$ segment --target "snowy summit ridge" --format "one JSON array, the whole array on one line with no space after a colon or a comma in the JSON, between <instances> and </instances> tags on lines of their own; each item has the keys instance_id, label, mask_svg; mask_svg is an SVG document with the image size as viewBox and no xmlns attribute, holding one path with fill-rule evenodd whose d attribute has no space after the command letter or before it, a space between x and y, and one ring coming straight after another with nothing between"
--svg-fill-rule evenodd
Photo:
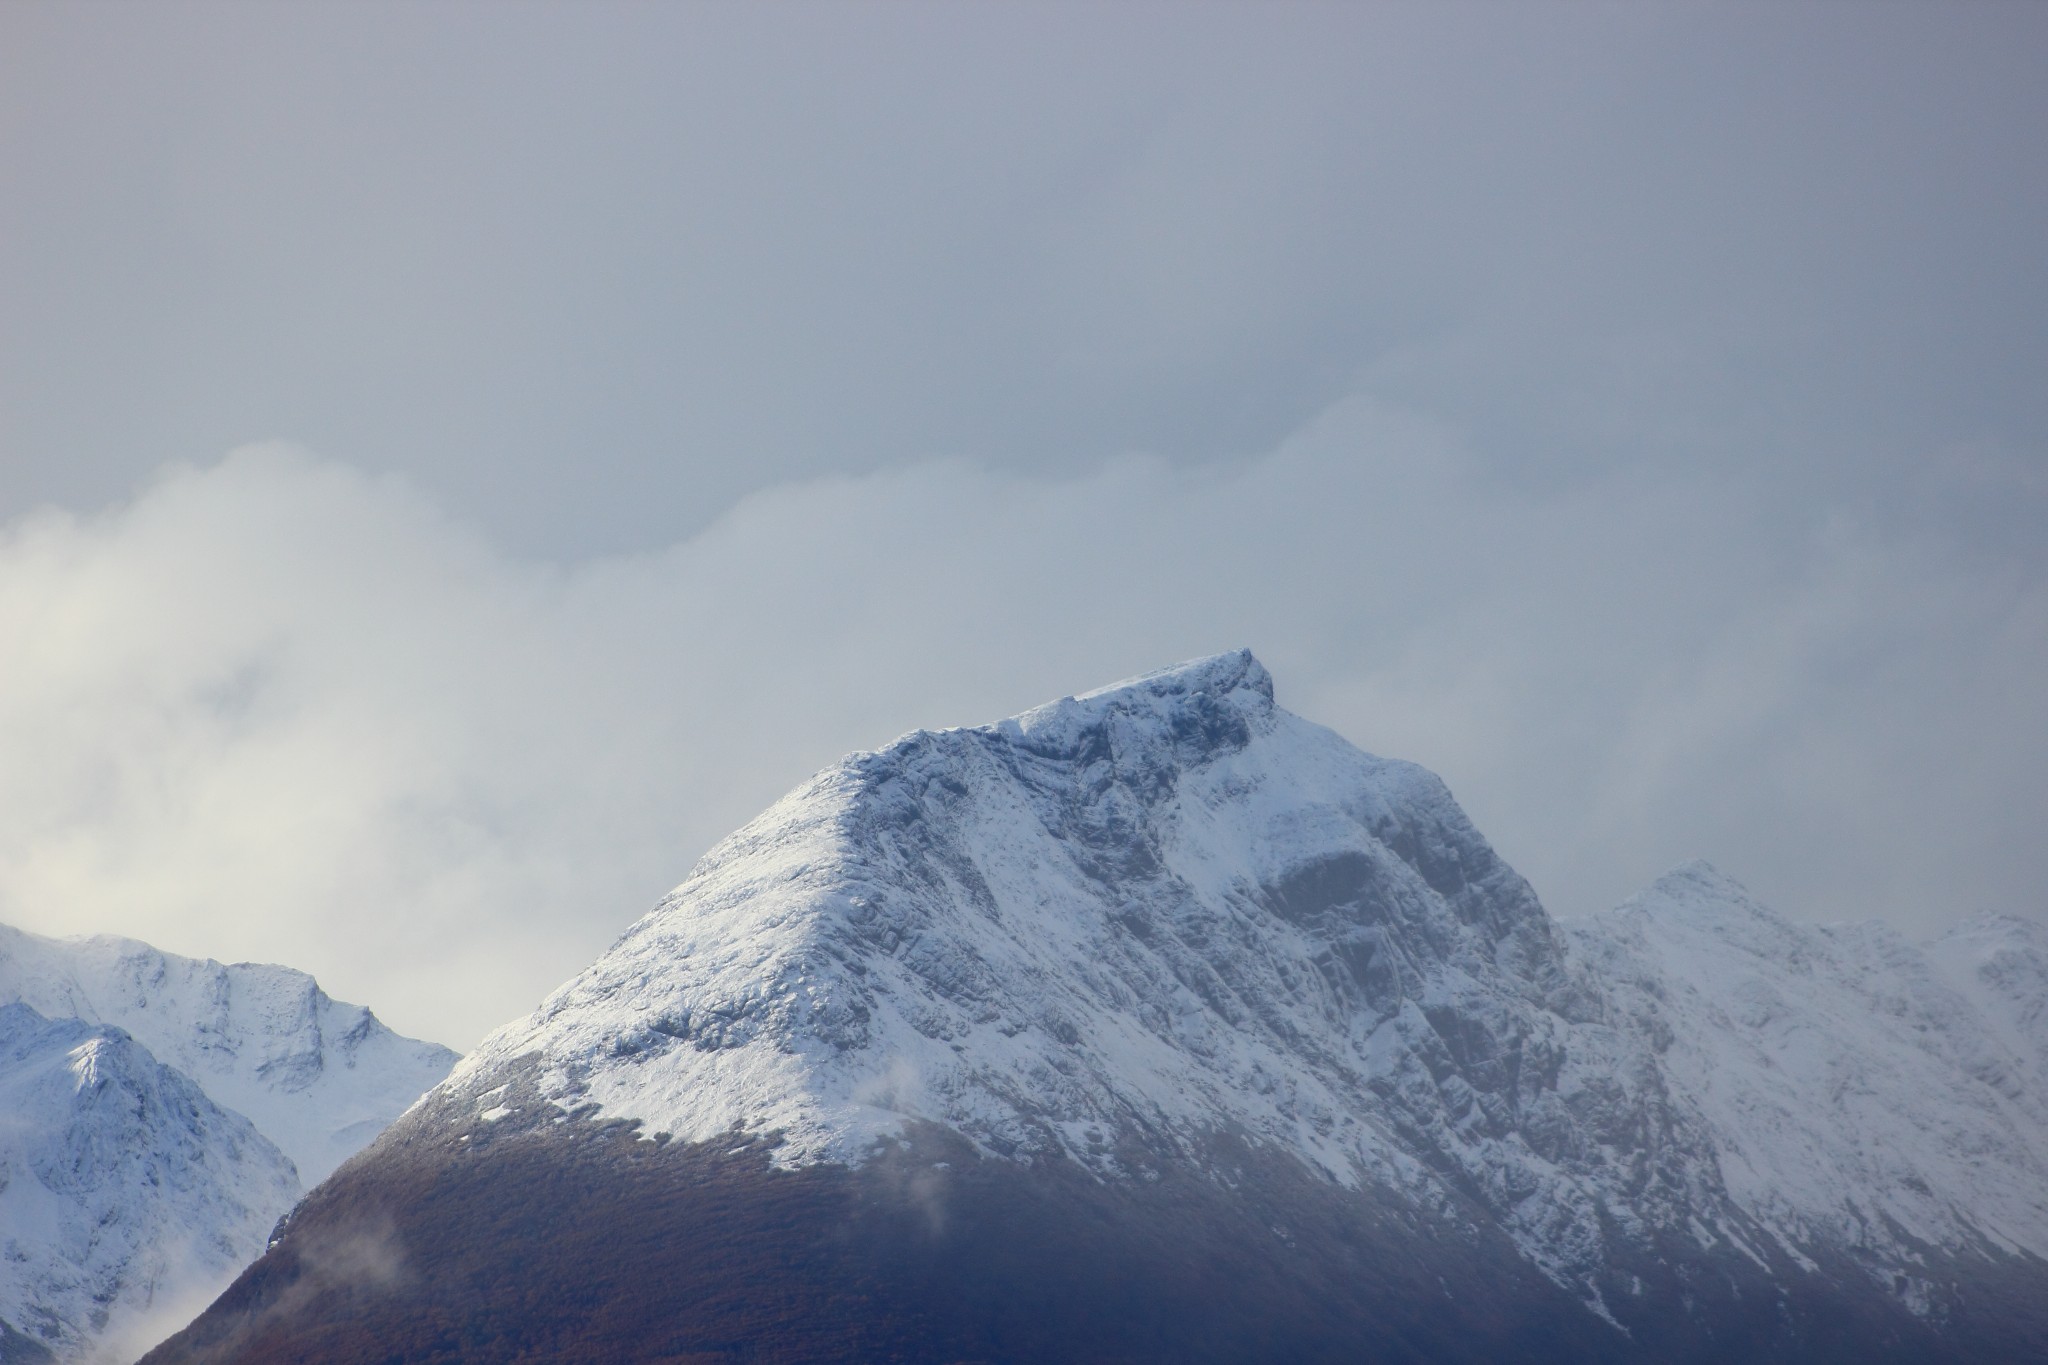
<instances>
[{"instance_id":1,"label":"snowy summit ridge","mask_svg":"<svg viewBox=\"0 0 2048 1365\"><path fill-rule=\"evenodd\" d=\"M539 1057L543 1090L560 1103L694 1141L736 1130L782 1135L782 1161L858 1163L876 1141L927 1120L1020 1161L1064 1153L1113 1177L1200 1155L1218 1133L1268 1144L1349 1187L1384 1182L1436 1199L1446 1161L1470 1181L1498 1180L1502 1161L1540 1167L1513 1215L1548 1263L1591 1262L1602 1240L1581 1176L1530 1150L1525 1132L1566 1148L1596 1144L1555 1084L1570 1024L1551 1007L1574 993L1562 944L1530 888L1491 851L1433 773L1373 756L1274 705L1270 675L1247 651L1196 661L976 728L914 734L821 772L708 854L685 883L530 1018L498 1032L450 1078L449 1089L480 1085L517 1059Z\"/></svg>"},{"instance_id":2,"label":"snowy summit ridge","mask_svg":"<svg viewBox=\"0 0 2048 1365\"><path fill-rule=\"evenodd\" d=\"M1823 1249L1848 1247L1880 1281L1926 1247L2048 1255L2044 1130L2035 1063L2014 1056L1895 936L1801 929L1777 918L1704 863L1679 869L1633 905L1564 932L1426 769L1373 756L1279 708L1265 667L1244 650L1191 662L973 728L914 733L825 769L712 850L672 894L528 1018L496 1032L443 1087L486 1123L507 1115L511 1068L532 1066L551 1105L694 1143L736 1132L779 1136L778 1162L853 1164L915 1123L942 1124L990 1155L1025 1162L1068 1156L1110 1179L1140 1176L1164 1162L1203 1163L1217 1135L1237 1135L1351 1188L1390 1188L1428 1208L1482 1207L1532 1263L1605 1315L1602 1279L1621 1258L1675 1234L1701 1253L1731 1246L1758 1264L1818 1264ZM1791 1084L1770 1014L1730 1007L1770 988L1849 1059L1805 1079L1868 1078L1868 1100L1846 1109ZM1844 1031L1813 1008L1891 1009L1887 972L1907 974L1914 1017L1891 1031ZM1910 1051L1932 1102L1892 1101L1879 1084L1886 1059L1929 1021L1941 1043ZM1814 964L1841 995L1802 993L1772 974L1785 962ZM2027 1096L1980 1096L1991 1075L2027 1076ZM1938 1133L1967 1133L1976 1163L1941 1157ZM1859 1158L1888 1124L1905 1156ZM2014 967L2017 1021L2040 979ZM1858 1194L1863 1179L1890 1183L1882 1200Z\"/></svg>"},{"instance_id":3,"label":"snowy summit ridge","mask_svg":"<svg viewBox=\"0 0 2048 1365\"><path fill-rule=\"evenodd\" d=\"M368 1151L308 1198L242 1286L158 1357L167 1363L262 1360L279 1313L305 1343L354 1333L365 1365L468 1321L522 1343L584 1342L596 1359L726 1353L737 1339L787 1359L1474 1360L2048 1361L2048 940L2027 921L1979 921L1924 949L1874 925L1824 928L1783 920L1707 864L1688 864L1610 914L1559 925L1424 768L1373 756L1277 706L1267 670L1242 651L1191 662L979 727L914 733L826 768L710 851L677 889L529 1016L496 1032ZM418 1247L423 1287L383 1299L309 1286L307 1264L366 1227ZM536 1235L505 1239L505 1208ZM480 1284L522 1287L480 1302Z\"/></svg>"},{"instance_id":4,"label":"snowy summit ridge","mask_svg":"<svg viewBox=\"0 0 2048 1365\"><path fill-rule=\"evenodd\" d=\"M1535 997L1563 968L1548 922L1526 885L1492 855L1435 777L1412 765L1373 758L1274 706L1270 675L1247 651L1187 663L973 729L914 733L879 751L854 755L810 780L704 857L685 883L529 1020L498 1032L461 1071L541 1051L557 1093L694 1141L737 1127L783 1133L786 1161L850 1161L909 1119L942 1122L1003 1155L1059 1150L1089 1161L1136 1134L1155 1142L1241 1124L1353 1182L1399 1161L1379 1136L1347 1120L1348 1095L1374 1036L1357 1034L1359 1000L1389 1000L1420 970L1408 950L1410 935L1509 994ZM1369 884L1398 903L1399 924L1352 924L1344 899Z\"/></svg>"},{"instance_id":5,"label":"snowy summit ridge","mask_svg":"<svg viewBox=\"0 0 2048 1365\"><path fill-rule=\"evenodd\" d=\"M243 1117L216 1106L194 1082L160 1062L119 1028L45 1016L20 1003L0 1005L0 1253L0 1360L129 1359L198 1307L262 1247L265 1231L301 1192L296 1174L285 1157Z\"/></svg>"},{"instance_id":6,"label":"snowy summit ridge","mask_svg":"<svg viewBox=\"0 0 2048 1365\"><path fill-rule=\"evenodd\" d=\"M330 999L312 977L286 967L185 958L117 935L56 940L0 925L0 1348L0 1362L130 1360L212 1297L264 1248L268 1232L305 1192L370 1140L453 1065L449 1049L398 1036L366 1009Z\"/></svg>"},{"instance_id":7,"label":"snowy summit ridge","mask_svg":"<svg viewBox=\"0 0 2048 1365\"><path fill-rule=\"evenodd\" d=\"M17 1000L52 1018L70 1017L121 1027L162 1060L198 1082L216 1102L248 1117L292 1159L305 1186L316 1184L452 1068L457 1054L437 1044L406 1038L390 1030L367 1008L331 999L311 975L285 966L196 959L168 953L138 940L112 935L55 939L0 925L0 1001Z\"/></svg>"},{"instance_id":8,"label":"snowy summit ridge","mask_svg":"<svg viewBox=\"0 0 2048 1365\"><path fill-rule=\"evenodd\" d=\"M1656 1044L1661 1069L1705 1120L1728 1194L1783 1246L1838 1242L1902 1262L1913 1262L1920 1248L1986 1246L2048 1258L2048 1095L2041 1086L2041 1044L2000 1025L2001 1005L2029 995L2037 1017L2048 996L2048 975L2018 973L2028 947L2040 964L2041 929L2023 920L1986 918L1961 926L1922 949L1881 924L1800 926L1758 903L1743 886L1706 862L1682 865L1615 910L1569 927L1584 963L1601 981L1612 1018ZM1988 940L1996 944L1987 981L1951 966Z\"/></svg>"}]
</instances>

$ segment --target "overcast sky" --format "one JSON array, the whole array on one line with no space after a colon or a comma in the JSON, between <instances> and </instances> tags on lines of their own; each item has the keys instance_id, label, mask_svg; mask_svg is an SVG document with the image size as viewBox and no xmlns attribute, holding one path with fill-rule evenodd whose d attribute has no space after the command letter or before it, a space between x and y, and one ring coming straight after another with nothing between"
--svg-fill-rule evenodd
<instances>
[{"instance_id":1,"label":"overcast sky","mask_svg":"<svg viewBox=\"0 0 2048 1365\"><path fill-rule=\"evenodd\" d=\"M1988 4L1131 5L38 5L0 6L0 919L44 932L124 931L184 953L291 962L404 1029L465 1047L579 969L728 831L822 763L915 727L975 723L1179 659L1249 644L1275 673L1282 704L1371 749L1430 765L1558 914L1601 910L1687 857L1705 856L1799 919L1882 918L1918 935L1984 910L2043 915L2048 836L2048 5Z\"/></svg>"}]
</instances>

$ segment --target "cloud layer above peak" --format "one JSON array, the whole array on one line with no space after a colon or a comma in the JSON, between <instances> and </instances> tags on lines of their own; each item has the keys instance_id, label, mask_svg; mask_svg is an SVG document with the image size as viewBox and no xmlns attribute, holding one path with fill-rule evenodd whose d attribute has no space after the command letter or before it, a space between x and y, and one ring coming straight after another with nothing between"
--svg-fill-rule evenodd
<instances>
[{"instance_id":1,"label":"cloud layer above peak","mask_svg":"<svg viewBox=\"0 0 2048 1365\"><path fill-rule=\"evenodd\" d=\"M1374 749L1442 771L1483 828L1560 914L1602 909L1682 859L1702 853L1796 916L1883 917L1919 930L1983 908L2039 913L2038 811L2048 807L2047 590L2001 557L1862 508L1759 517L1763 486L1743 476L1609 475L1536 491L1490 476L1459 434L1383 404L1346 399L1258 459L1193 469L1133 456L1068 474L1026 475L955 461L791 482L750 495L704 529L647 552L558 562L512 554L402 481L277 446L168 470L125 504L88 516L42 511L0 534L0 752L0 919L50 933L124 931L182 952L292 962L404 1028L462 1046L536 1002L655 900L710 844L818 766L916 727L975 723L1184 658L1249 644L1275 673L1280 703Z\"/></svg>"}]
</instances>

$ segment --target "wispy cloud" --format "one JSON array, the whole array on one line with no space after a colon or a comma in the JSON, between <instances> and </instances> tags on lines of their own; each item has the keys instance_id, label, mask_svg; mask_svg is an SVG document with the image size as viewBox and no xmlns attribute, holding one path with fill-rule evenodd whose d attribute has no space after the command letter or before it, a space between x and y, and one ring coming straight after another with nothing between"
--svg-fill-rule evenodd
<instances>
[{"instance_id":1,"label":"wispy cloud","mask_svg":"<svg viewBox=\"0 0 2048 1365\"><path fill-rule=\"evenodd\" d=\"M13 522L0 539L0 918L49 932L127 931L180 951L293 962L405 1028L464 1046L577 970L715 840L817 766L916 726L972 723L1184 657L1248 643L1274 668L1283 703L1370 748L1435 766L1556 910L1596 910L1689 855L1707 854L1792 913L1935 923L1975 908L2039 908L2038 811L2048 807L2048 726L2036 690L2048 670L2048 589L1946 538L1910 538L1856 509L1768 532L1753 511L1767 487L1734 474L1591 477L1561 489L1521 490L1484 475L1458 436L1410 414L1351 399L1257 460L1193 471L1134 457L1074 475L1031 478L956 462L791 483L750 496L705 530L646 553L553 563L509 554L402 483L278 447L169 471L125 505L87 517L47 512Z\"/></svg>"}]
</instances>

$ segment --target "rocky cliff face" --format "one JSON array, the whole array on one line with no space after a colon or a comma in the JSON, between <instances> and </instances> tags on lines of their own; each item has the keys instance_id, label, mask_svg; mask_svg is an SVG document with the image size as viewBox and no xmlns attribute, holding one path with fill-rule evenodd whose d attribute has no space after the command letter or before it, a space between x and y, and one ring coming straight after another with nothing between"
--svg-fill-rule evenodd
<instances>
[{"instance_id":1,"label":"rocky cliff face","mask_svg":"<svg viewBox=\"0 0 2048 1365\"><path fill-rule=\"evenodd\" d=\"M1881 934L1795 930L1705 868L1686 869L1616 915L1563 930L1425 770L1373 757L1275 706L1266 670L1242 652L1196 662L976 729L916 734L823 772L711 852L669 898L531 1016L499 1031L358 1164L308 1200L280 1245L160 1359L283 1359L309 1339L427 1359L445 1337L476 1358L511 1358L542 1339L557 1358L831 1359L852 1347L914 1359L1929 1359L2048 1350L2037 1217L2042 1130L2035 1066L2013 1049L2040 1020L2025 966L2002 948L1947 969L2000 984L1962 993L1909 947ZM370 1239L419 1269L402 1291L331 1274L326 1248ZM506 1254L566 1291L519 1308L489 1299ZM592 1220L643 1255L563 1259L557 1237ZM634 1302L631 1326L590 1306Z\"/></svg>"}]
</instances>

